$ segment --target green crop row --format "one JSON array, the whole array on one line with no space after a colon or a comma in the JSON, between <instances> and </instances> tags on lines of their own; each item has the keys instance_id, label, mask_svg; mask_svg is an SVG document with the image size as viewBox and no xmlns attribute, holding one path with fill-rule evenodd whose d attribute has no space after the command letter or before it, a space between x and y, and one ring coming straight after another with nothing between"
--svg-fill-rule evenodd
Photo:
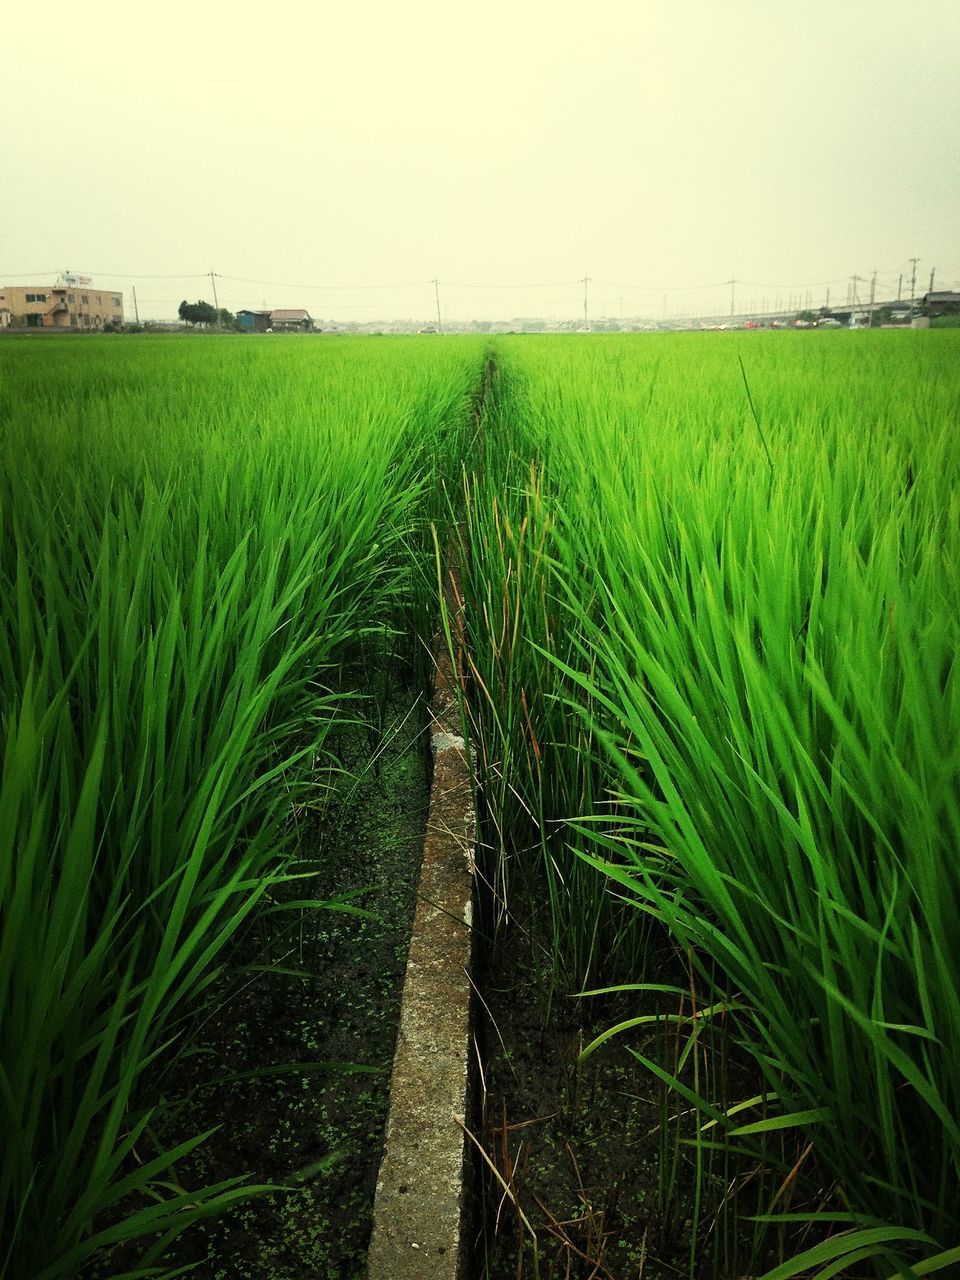
<instances>
[{"instance_id":1,"label":"green crop row","mask_svg":"<svg viewBox=\"0 0 960 1280\"><path fill-rule=\"evenodd\" d=\"M368 637L401 631L407 653L416 653L433 611L430 523L444 469L456 464L483 358L482 346L334 342L322 344L161 343L132 339L121 346L6 342L0 358L0 1075L0 1277L75 1276L100 1247L141 1235L161 1239L142 1265L190 1221L252 1191L240 1178L198 1192L178 1187L168 1170L202 1135L170 1151L155 1139L155 1079L166 1062L187 1045L198 1003L214 981L229 943L291 870L289 814L297 799L322 789L331 729L349 714L355 670Z\"/></svg>"},{"instance_id":2,"label":"green crop row","mask_svg":"<svg viewBox=\"0 0 960 1280\"><path fill-rule=\"evenodd\" d=\"M672 1000L686 998L684 1069L668 1081L702 1115L690 1159L699 1178L712 1148L795 1131L815 1154L820 1235L837 1233L770 1275L831 1274L873 1257L884 1276L915 1258L915 1275L956 1267L960 1254L960 997L958 991L960 848L960 367L954 335L908 333L779 342L780 335L686 335L651 339L509 340L497 344L501 377L487 415L481 458L466 481L462 549L474 692L470 705L486 806L485 872L503 910L531 902L548 917L555 984L564 991L617 983L635 984L639 1025L667 1015L662 965L664 928L681 958ZM723 1015L756 1066L757 1097L720 1099L696 1072L705 1022ZM772 1229L790 1224L790 1163L756 1208ZM690 1275L724 1274L716 1238L691 1253ZM695 1239L709 1212L697 1197L690 1208Z\"/></svg>"}]
</instances>

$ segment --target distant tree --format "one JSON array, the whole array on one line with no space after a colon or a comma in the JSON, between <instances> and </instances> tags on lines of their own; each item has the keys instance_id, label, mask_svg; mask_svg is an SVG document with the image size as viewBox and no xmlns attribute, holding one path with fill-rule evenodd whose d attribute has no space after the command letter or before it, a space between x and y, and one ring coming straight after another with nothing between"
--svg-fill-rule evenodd
<instances>
[{"instance_id":1,"label":"distant tree","mask_svg":"<svg viewBox=\"0 0 960 1280\"><path fill-rule=\"evenodd\" d=\"M210 303L200 300L192 304L183 299L178 309L178 315L181 321L194 325L208 325L217 323L218 312Z\"/></svg>"}]
</instances>

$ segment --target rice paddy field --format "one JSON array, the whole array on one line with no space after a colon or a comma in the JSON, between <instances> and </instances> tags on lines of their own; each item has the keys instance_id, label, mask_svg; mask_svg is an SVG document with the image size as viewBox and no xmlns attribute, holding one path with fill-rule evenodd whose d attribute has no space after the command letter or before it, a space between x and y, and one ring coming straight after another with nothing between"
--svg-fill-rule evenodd
<instances>
[{"instance_id":1,"label":"rice paddy field","mask_svg":"<svg viewBox=\"0 0 960 1280\"><path fill-rule=\"evenodd\" d=\"M99 1257L118 1275L111 1251L133 1236L146 1247L122 1273L153 1274L167 1242L199 1216L249 1197L247 1168L203 1190L177 1179L199 1136L163 1137L161 1103L169 1060L194 1048L232 945L271 914L319 912L316 868L296 843L299 822L343 789L337 739L356 720L377 723L377 671L385 645L414 669L428 666L417 637L430 620L435 579L430 522L447 459L456 459L484 352L470 344L426 350L405 345L305 347L130 340L118 345L5 343L1 353L0 711L4 737L0 805L0 1118L1 1273L6 1277L75 1276ZM340 915L363 907L349 899L327 904Z\"/></svg>"},{"instance_id":2,"label":"rice paddy field","mask_svg":"<svg viewBox=\"0 0 960 1280\"><path fill-rule=\"evenodd\" d=\"M651 1188L640 1211L624 1173L607 1227L584 1237L589 1191L539 1221L507 1147L477 1241L478 1276L885 1277L960 1274L960 862L960 343L950 330L476 339L4 339L0 346L0 1118L0 1276L10 1280L102 1275L362 1275L356 1258L249 1271L170 1253L191 1226L293 1191L244 1167L206 1181L184 1171L215 1135L170 1124L169 1080L191 1062L238 948L250 974L269 919L350 918L366 908L351 890L329 894L322 867L344 795L390 739L388 682L424 687L439 613L435 548L452 539L459 552L469 664L462 697L479 779L481 931L494 953L522 935L525 997L546 1026L575 1014L583 1027L571 1078L616 1051L648 1091L655 1121L626 1133L625 1075L603 1077L577 1115L646 1172ZM325 1179L336 1134L297 1172L296 1188Z\"/></svg>"}]
</instances>

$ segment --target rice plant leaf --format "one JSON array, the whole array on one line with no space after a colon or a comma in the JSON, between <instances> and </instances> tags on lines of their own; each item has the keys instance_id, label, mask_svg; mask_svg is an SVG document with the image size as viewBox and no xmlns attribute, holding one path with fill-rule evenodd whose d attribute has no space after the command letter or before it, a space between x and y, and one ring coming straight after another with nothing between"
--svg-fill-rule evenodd
<instances>
[{"instance_id":1,"label":"rice plant leaf","mask_svg":"<svg viewBox=\"0 0 960 1280\"><path fill-rule=\"evenodd\" d=\"M832 1113L829 1108L819 1108L778 1115L733 1128L728 1131L731 1137L770 1132L799 1127L803 1127L831 1120Z\"/></svg>"},{"instance_id":2,"label":"rice plant leaf","mask_svg":"<svg viewBox=\"0 0 960 1280\"><path fill-rule=\"evenodd\" d=\"M790 1280L812 1267L843 1258L848 1259L852 1255L868 1248L873 1256L881 1256L885 1246L897 1243L934 1243L924 1232L910 1229L883 1226L860 1229L829 1238L763 1274L760 1280Z\"/></svg>"}]
</instances>

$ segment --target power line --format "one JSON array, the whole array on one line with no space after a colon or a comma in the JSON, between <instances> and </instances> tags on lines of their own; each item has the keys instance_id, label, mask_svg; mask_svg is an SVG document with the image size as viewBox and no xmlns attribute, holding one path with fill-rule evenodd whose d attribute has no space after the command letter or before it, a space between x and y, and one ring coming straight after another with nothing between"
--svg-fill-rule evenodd
<instances>
[{"instance_id":1,"label":"power line","mask_svg":"<svg viewBox=\"0 0 960 1280\"><path fill-rule=\"evenodd\" d=\"M211 272L201 272L185 274L169 274L124 273L109 271L90 270L82 273L91 276L97 275L108 278L121 279L137 279L176 280L205 279L210 276ZM60 274L58 273L43 273L47 274Z\"/></svg>"},{"instance_id":2,"label":"power line","mask_svg":"<svg viewBox=\"0 0 960 1280\"><path fill-rule=\"evenodd\" d=\"M4 272L5 277L13 276L37 278L48 275L58 276L61 272L58 270L53 271L47 270L40 271L10 271Z\"/></svg>"},{"instance_id":3,"label":"power line","mask_svg":"<svg viewBox=\"0 0 960 1280\"><path fill-rule=\"evenodd\" d=\"M294 282L283 282L262 280L238 277L216 272L219 278L239 283L255 284L264 286L280 288L295 288L305 290L343 290L348 291L363 290L419 288L434 283L432 279L401 283L377 284L309 284Z\"/></svg>"},{"instance_id":4,"label":"power line","mask_svg":"<svg viewBox=\"0 0 960 1280\"><path fill-rule=\"evenodd\" d=\"M510 289L527 290L554 288L565 288L582 283L582 277L575 280L567 280L558 282L521 284L487 283L481 284L441 281L444 287L485 290Z\"/></svg>"},{"instance_id":5,"label":"power line","mask_svg":"<svg viewBox=\"0 0 960 1280\"><path fill-rule=\"evenodd\" d=\"M641 284L609 281L595 278L595 283L616 289L632 289L637 290L664 293L722 288L730 283L729 279L704 284L692 285L685 285Z\"/></svg>"},{"instance_id":6,"label":"power line","mask_svg":"<svg viewBox=\"0 0 960 1280\"><path fill-rule=\"evenodd\" d=\"M529 291L568 288L583 283L583 277L564 280L524 282L469 282L426 279L401 282L335 284L269 280L236 276L223 272L165 273L123 272L93 270L83 273L114 279L173 281L217 278L232 282L277 288L340 292L415 289L424 288L436 283L448 288L468 290L506 290ZM721 289L731 284L730 279L693 284L639 283L590 278L593 283L616 290L631 290L667 294ZM850 280L848 276L810 282L777 283L748 281L737 278L736 283L746 287L764 289L810 289L827 287ZM31 277L56 276L62 273L60 269L37 271L6 271L4 276ZM875 271L878 276L897 276L900 267ZM917 258L909 258L912 265L911 286L915 291Z\"/></svg>"},{"instance_id":7,"label":"power line","mask_svg":"<svg viewBox=\"0 0 960 1280\"><path fill-rule=\"evenodd\" d=\"M384 304L380 302L335 302L337 311L356 310L365 310L376 311L382 308ZM152 294L147 294L146 299L150 306L166 305L175 308L182 299L177 297L159 297ZM234 304L245 301L242 297L229 294L224 296L224 304L228 305L228 309L232 309L229 304ZM461 301L457 299L447 299L449 303ZM414 300L410 305L419 306ZM271 309L265 306L264 310Z\"/></svg>"},{"instance_id":8,"label":"power line","mask_svg":"<svg viewBox=\"0 0 960 1280\"><path fill-rule=\"evenodd\" d=\"M752 281L738 281L748 287L759 288L797 290L802 290L827 287L844 282L849 278L845 276L815 281L765 283Z\"/></svg>"}]
</instances>

